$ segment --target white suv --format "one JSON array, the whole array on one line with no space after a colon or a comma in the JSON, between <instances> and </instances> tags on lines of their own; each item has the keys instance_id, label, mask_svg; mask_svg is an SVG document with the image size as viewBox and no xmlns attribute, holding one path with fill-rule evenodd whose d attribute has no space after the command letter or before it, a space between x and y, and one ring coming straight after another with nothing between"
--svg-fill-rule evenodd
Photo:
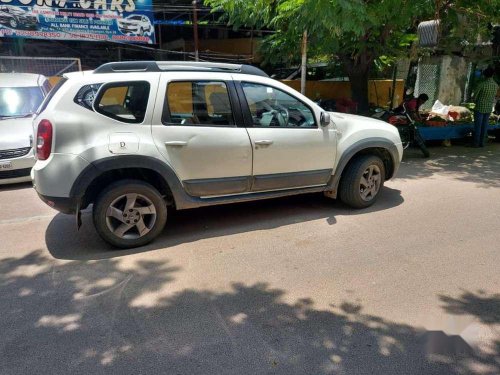
<instances>
[{"instance_id":1,"label":"white suv","mask_svg":"<svg viewBox=\"0 0 500 375\"><path fill-rule=\"evenodd\" d=\"M80 211L93 203L93 218L96 229L105 241L122 248L141 246L153 240L163 230L169 209L184 209L323 191L330 198L340 197L342 201L356 208L368 207L376 200L384 182L397 172L403 152L396 128L381 121L363 117L325 112L313 102L287 86L270 78L262 71L252 66L225 64L173 62L128 62L106 64L91 72L67 74L43 104L36 119L38 160L32 172L35 188L42 200L59 211L79 216Z\"/></svg>"},{"instance_id":2,"label":"white suv","mask_svg":"<svg viewBox=\"0 0 500 375\"><path fill-rule=\"evenodd\" d=\"M155 30L149 18L143 15L138 14L134 14L124 18L117 20L117 24L119 29L123 34L146 35L150 35Z\"/></svg>"}]
</instances>

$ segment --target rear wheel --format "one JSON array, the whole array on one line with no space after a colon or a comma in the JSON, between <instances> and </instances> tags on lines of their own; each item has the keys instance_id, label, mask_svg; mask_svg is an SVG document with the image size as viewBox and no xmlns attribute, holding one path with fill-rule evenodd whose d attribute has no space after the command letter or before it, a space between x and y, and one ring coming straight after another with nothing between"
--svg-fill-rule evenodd
<instances>
[{"instance_id":1,"label":"rear wheel","mask_svg":"<svg viewBox=\"0 0 500 375\"><path fill-rule=\"evenodd\" d=\"M18 27L18 23L16 19L12 18L11 18L9 22L10 27L14 29L16 29Z\"/></svg>"},{"instance_id":2,"label":"rear wheel","mask_svg":"<svg viewBox=\"0 0 500 375\"><path fill-rule=\"evenodd\" d=\"M430 157L430 153L427 148L425 144L425 142L418 129L416 127L415 129L415 144L419 147L423 154L426 158Z\"/></svg>"},{"instance_id":3,"label":"rear wheel","mask_svg":"<svg viewBox=\"0 0 500 375\"><path fill-rule=\"evenodd\" d=\"M377 199L385 181L385 167L383 162L379 157L372 155L361 155L352 161L344 173L340 183L339 192L341 201L354 208L365 208L371 206Z\"/></svg>"},{"instance_id":4,"label":"rear wheel","mask_svg":"<svg viewBox=\"0 0 500 375\"><path fill-rule=\"evenodd\" d=\"M116 182L105 189L96 200L93 211L93 218L95 227L100 236L107 242L116 247L123 248L131 248L145 245L157 237L164 228L167 217L167 210L165 202L159 192L151 185L139 180L122 180Z\"/></svg>"},{"instance_id":5,"label":"rear wheel","mask_svg":"<svg viewBox=\"0 0 500 375\"><path fill-rule=\"evenodd\" d=\"M405 149L405 150L410 146L411 142L411 136L409 127L406 125L398 125L397 127L402 143L403 149Z\"/></svg>"}]
</instances>

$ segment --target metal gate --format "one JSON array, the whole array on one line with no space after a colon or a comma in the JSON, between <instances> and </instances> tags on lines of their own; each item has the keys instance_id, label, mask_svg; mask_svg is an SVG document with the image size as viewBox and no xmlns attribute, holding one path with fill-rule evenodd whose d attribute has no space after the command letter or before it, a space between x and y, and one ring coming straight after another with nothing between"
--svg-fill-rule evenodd
<instances>
[{"instance_id":1,"label":"metal gate","mask_svg":"<svg viewBox=\"0 0 500 375\"><path fill-rule=\"evenodd\" d=\"M415 97L423 93L427 94L429 97L429 101L422 106L422 109L430 109L434 103L438 98L439 87L441 72L441 62L438 58L434 60L428 59L423 60L419 61L418 67L417 76L415 87Z\"/></svg>"},{"instance_id":2,"label":"metal gate","mask_svg":"<svg viewBox=\"0 0 500 375\"><path fill-rule=\"evenodd\" d=\"M0 56L0 73L30 73L41 74L48 77L59 76L65 73L71 72L82 71L80 58L73 58L29 57L5 56Z\"/></svg>"}]
</instances>

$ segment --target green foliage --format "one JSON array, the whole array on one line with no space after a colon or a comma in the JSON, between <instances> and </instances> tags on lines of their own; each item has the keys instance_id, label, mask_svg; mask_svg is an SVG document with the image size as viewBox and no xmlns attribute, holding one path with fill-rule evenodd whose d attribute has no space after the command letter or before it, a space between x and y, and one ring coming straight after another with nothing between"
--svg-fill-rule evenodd
<instances>
[{"instance_id":1,"label":"green foliage","mask_svg":"<svg viewBox=\"0 0 500 375\"><path fill-rule=\"evenodd\" d=\"M206 4L225 12L227 22L236 28L244 26L255 28L270 28L276 33L266 38L263 44L263 52L269 62L290 61L296 60L300 54L300 43L303 31L308 30L310 55L321 54L343 55L354 60L363 53L369 52L371 60L380 55L394 55L404 47L408 47L415 38L414 33L408 36L408 32L414 25L419 15L431 16L433 11L433 0L257 0L253 1L243 0L205 0Z\"/></svg>"},{"instance_id":2,"label":"green foliage","mask_svg":"<svg viewBox=\"0 0 500 375\"><path fill-rule=\"evenodd\" d=\"M262 45L262 51L267 63L283 63L294 64L299 62L301 41L303 32L308 31L308 48L310 57L330 55L338 57L343 64L352 81L367 80L370 69L374 66L380 69L394 62L394 59L404 54L408 55L411 46L416 40L416 28L420 21L433 19L438 15L441 20L441 28L443 44L455 49L459 46L472 46L476 43L478 35L487 35L487 23L499 23L500 0L205 0L205 4L211 6L217 11L225 11L225 21L236 28L244 26L256 29L267 28L276 32L265 38ZM366 92L360 93L353 92L358 99L366 101ZM362 84L358 85L353 84L353 90L364 89Z\"/></svg>"}]
</instances>

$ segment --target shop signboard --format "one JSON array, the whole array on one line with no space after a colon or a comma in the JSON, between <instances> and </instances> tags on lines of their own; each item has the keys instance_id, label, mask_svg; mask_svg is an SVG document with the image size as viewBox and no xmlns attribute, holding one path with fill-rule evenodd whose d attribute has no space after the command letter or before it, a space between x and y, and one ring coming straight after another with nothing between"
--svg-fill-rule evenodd
<instances>
[{"instance_id":1,"label":"shop signboard","mask_svg":"<svg viewBox=\"0 0 500 375\"><path fill-rule=\"evenodd\" d=\"M111 41L125 43L140 43L151 44L155 43L154 18L152 0L0 0L0 37L28 38L55 40Z\"/></svg>"}]
</instances>

